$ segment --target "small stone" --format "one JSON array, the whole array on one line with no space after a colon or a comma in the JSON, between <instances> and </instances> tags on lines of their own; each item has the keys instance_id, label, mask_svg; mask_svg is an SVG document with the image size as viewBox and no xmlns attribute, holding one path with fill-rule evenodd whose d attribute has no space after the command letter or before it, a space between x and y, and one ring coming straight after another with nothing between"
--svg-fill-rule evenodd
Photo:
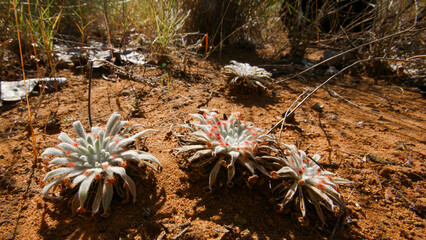
<instances>
[{"instance_id":1,"label":"small stone","mask_svg":"<svg viewBox=\"0 0 426 240\"><path fill-rule=\"evenodd\" d=\"M360 128L364 127L365 123L364 125L363 121L359 121L361 122L357 122L355 126L356 128Z\"/></svg>"},{"instance_id":2,"label":"small stone","mask_svg":"<svg viewBox=\"0 0 426 240\"><path fill-rule=\"evenodd\" d=\"M312 109L318 112L323 112L323 105L319 105L317 101L313 106L311 106Z\"/></svg>"},{"instance_id":3,"label":"small stone","mask_svg":"<svg viewBox=\"0 0 426 240\"><path fill-rule=\"evenodd\" d=\"M54 133L60 132L60 127L59 120L55 118L51 118L51 119L47 121L45 128L47 132Z\"/></svg>"},{"instance_id":4,"label":"small stone","mask_svg":"<svg viewBox=\"0 0 426 240\"><path fill-rule=\"evenodd\" d=\"M240 234L241 238L244 239L249 239L251 235L251 232L247 229L243 230Z\"/></svg>"}]
</instances>

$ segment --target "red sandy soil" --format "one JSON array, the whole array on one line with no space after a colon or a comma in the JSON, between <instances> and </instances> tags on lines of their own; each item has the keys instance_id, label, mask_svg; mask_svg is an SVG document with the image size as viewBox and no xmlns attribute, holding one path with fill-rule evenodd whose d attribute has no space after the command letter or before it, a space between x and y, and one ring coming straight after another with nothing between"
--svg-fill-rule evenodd
<instances>
[{"instance_id":1,"label":"red sandy soil","mask_svg":"<svg viewBox=\"0 0 426 240\"><path fill-rule=\"evenodd\" d=\"M185 72L178 72L177 61L175 69L170 71L171 87L160 87L158 80L164 74L160 67L134 69L135 74L152 81L152 85L123 78L116 84L95 74L92 84L92 122L104 125L112 112L119 112L125 118L159 131L148 136L146 144L150 152L162 162L163 170L158 173L145 168L131 175L137 185L137 203L131 204L114 197L111 207L111 216L107 218L90 214L73 216L67 199L59 200L42 199L39 182L46 172L40 157L32 175L33 153L26 101L7 104L2 108L0 116L0 238L7 239L329 239L336 227L335 239L425 239L425 138L426 101L418 90L393 84L387 79L341 75L325 86L355 104L333 96L324 89L318 90L295 114L295 124L286 124L281 141L290 144L298 144L300 148L323 156L320 162L327 169L356 183L352 186L342 186L341 191L347 202L348 215L336 225L338 219L326 212L327 225L323 227L312 206L308 208L308 220L301 221L300 212L296 205L290 204L284 213L275 213L267 180L263 180L253 186L248 186L244 172L238 172L233 181L235 187L218 186L213 192L208 191L208 175L200 175L185 164L185 158L172 155L179 142L173 133L182 132L181 125L193 119L187 114L198 112L199 108L215 109L220 113L242 112L244 120L253 122L257 127L269 129L282 118L282 114L307 87L313 89L327 78L322 76L309 76L287 80L280 84L271 85L268 91L262 93L237 89L230 90L225 83L225 78L218 69L232 57L223 57L221 64L193 58ZM57 136L61 130L75 137L71 125L74 120L80 120L87 129L89 125L87 108L88 90L86 77L64 69L56 75L67 77L68 85L59 90L59 94L49 93L42 98L35 96L30 97L34 122L35 144L39 154L45 149L59 143ZM287 64L266 67L278 73L274 75L276 81L284 79L295 72ZM267 60L245 53L232 58L253 64L268 64ZM57 120L60 128L44 131L46 123L53 118ZM316 103L324 106L322 114L310 108Z\"/></svg>"}]
</instances>

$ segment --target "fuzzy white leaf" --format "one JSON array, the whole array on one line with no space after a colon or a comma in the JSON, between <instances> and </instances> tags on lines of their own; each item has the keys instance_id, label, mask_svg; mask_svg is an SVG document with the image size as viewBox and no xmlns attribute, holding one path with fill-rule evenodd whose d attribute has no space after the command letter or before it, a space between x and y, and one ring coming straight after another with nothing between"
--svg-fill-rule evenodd
<instances>
[{"instance_id":1,"label":"fuzzy white leaf","mask_svg":"<svg viewBox=\"0 0 426 240\"><path fill-rule=\"evenodd\" d=\"M62 131L58 137L58 139L62 141L63 142L71 144L75 143L74 142L66 133L63 132Z\"/></svg>"},{"instance_id":2,"label":"fuzzy white leaf","mask_svg":"<svg viewBox=\"0 0 426 240\"><path fill-rule=\"evenodd\" d=\"M77 121L73 123L73 128L74 126L75 131L78 135L80 137L84 139L86 139L86 134L84 129L80 121Z\"/></svg>"},{"instance_id":3,"label":"fuzzy white leaf","mask_svg":"<svg viewBox=\"0 0 426 240\"><path fill-rule=\"evenodd\" d=\"M78 195L80 203L80 207L82 208L84 207L84 203L88 196L88 194L89 190L94 178L94 174L91 174L85 178L81 183L79 188Z\"/></svg>"},{"instance_id":4,"label":"fuzzy white leaf","mask_svg":"<svg viewBox=\"0 0 426 240\"><path fill-rule=\"evenodd\" d=\"M41 156L48 155L63 156L66 154L62 151L58 149L49 147L49 148L46 149L41 155Z\"/></svg>"}]
</instances>

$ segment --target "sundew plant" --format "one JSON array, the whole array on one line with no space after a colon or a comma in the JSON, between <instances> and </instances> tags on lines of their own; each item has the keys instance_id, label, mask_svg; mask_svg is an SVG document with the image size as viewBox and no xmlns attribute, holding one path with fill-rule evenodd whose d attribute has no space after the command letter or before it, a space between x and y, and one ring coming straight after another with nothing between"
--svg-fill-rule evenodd
<instances>
[{"instance_id":1,"label":"sundew plant","mask_svg":"<svg viewBox=\"0 0 426 240\"><path fill-rule=\"evenodd\" d=\"M273 179L278 179L283 180L273 190L281 201L278 205L278 210L281 211L287 203L289 203L295 196L299 197L300 210L304 218L306 215L306 199L309 203L313 204L320 219L324 224L325 221L321 206L338 215L343 212L345 206L342 195L339 192L339 184L350 184L354 182L336 176L331 172L323 169L317 164L320 159L320 155L316 154L312 157L307 156L305 152L297 149L295 145L284 145L286 149L284 151L284 157L274 156L266 157L277 161L282 166L279 170L270 172Z\"/></svg>"},{"instance_id":2,"label":"sundew plant","mask_svg":"<svg viewBox=\"0 0 426 240\"><path fill-rule=\"evenodd\" d=\"M73 122L73 127L77 135L77 140L71 139L67 134L62 132L58 137L61 142L56 148L47 148L42 154L42 156L52 155L56 157L49 161L48 167L61 166L48 172L41 182L46 183L41 193L47 198L50 189L53 189L61 183L69 184L72 189L78 186L78 191L73 199L78 199L79 204L72 210L81 213L87 212L89 203L88 199L93 199L91 209L93 215L99 211L101 204L104 211L103 215L106 215L113 197L114 189L129 192L133 197L133 202L136 202L136 187L135 182L126 174L126 168L131 160L141 165L146 165L157 171L161 165L157 158L146 152L139 150L128 150L129 145L148 132L155 130L149 129L141 131L129 137L126 137L131 130L140 124L123 127L128 121L120 121L121 114L113 113L107 123L106 127L92 127L90 133L86 133L80 121ZM118 178L121 178L123 185L119 185Z\"/></svg>"},{"instance_id":3,"label":"sundew plant","mask_svg":"<svg viewBox=\"0 0 426 240\"><path fill-rule=\"evenodd\" d=\"M228 84L233 85L248 86L246 87L254 88L261 87L262 89L266 89L265 85L269 85L266 80L272 80L271 78L272 74L268 72L264 69L256 66L251 66L247 63L242 63L232 60L231 59L231 64L227 65L223 67L222 72L226 74L229 78L228 80Z\"/></svg>"},{"instance_id":4,"label":"sundew plant","mask_svg":"<svg viewBox=\"0 0 426 240\"><path fill-rule=\"evenodd\" d=\"M188 160L191 164L197 162L195 166L203 166L213 162L214 164L209 176L209 187L211 188L215 181L222 166L227 169L227 184L232 186L232 179L235 174L235 167L237 162L249 170L253 177L252 179L256 179L255 171L256 169L269 176L269 174L257 161L257 156L261 150L274 150L269 144L273 140L268 136L264 135L262 131L258 128L253 127L252 123L241 120L241 114L237 113L232 114L228 119L220 119L216 112L211 112L205 109L200 109L204 114L189 114L194 117L199 121L183 125L189 130L188 134L179 136L186 144L178 149L177 154L188 152L195 152Z\"/></svg>"}]
</instances>

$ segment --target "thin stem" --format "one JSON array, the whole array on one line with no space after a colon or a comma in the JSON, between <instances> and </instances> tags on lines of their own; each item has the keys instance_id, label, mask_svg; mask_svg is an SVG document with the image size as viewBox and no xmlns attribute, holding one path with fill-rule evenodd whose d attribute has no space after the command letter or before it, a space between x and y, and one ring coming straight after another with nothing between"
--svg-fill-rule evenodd
<instances>
[{"instance_id":1,"label":"thin stem","mask_svg":"<svg viewBox=\"0 0 426 240\"><path fill-rule=\"evenodd\" d=\"M31 136L32 142L32 146L34 158L33 164L31 168L31 172L28 183L27 187L26 192L28 192L30 184L31 184L34 173L35 168L37 165L38 159L37 154L38 156L35 140L34 130L33 128L32 117L31 108L29 103L29 99L27 91L26 80L25 72L24 63L22 52L22 47L20 38L20 34L17 14L16 5L16 0L13 0L13 5L16 24L17 34L19 49L21 64L21 66L23 77L25 94L28 111L28 115L30 127ZM21 203L16 222L15 226L13 230L13 239L16 235L17 231L20 217L21 217L22 209L22 203Z\"/></svg>"},{"instance_id":2,"label":"thin stem","mask_svg":"<svg viewBox=\"0 0 426 240\"><path fill-rule=\"evenodd\" d=\"M18 22L16 7L16 2L17 1L13 0L14 8L15 21L16 21L17 34L19 49L20 54L21 66L23 76L24 84L25 95L27 104L29 121L31 134L32 140L32 145L34 158L33 167L35 167L37 163L38 159L37 156L37 152L33 127L32 116L31 108L29 102L29 98L27 90L26 81L26 77L25 73L24 62L22 52L22 47L21 43L19 27Z\"/></svg>"},{"instance_id":3,"label":"thin stem","mask_svg":"<svg viewBox=\"0 0 426 240\"><path fill-rule=\"evenodd\" d=\"M292 103L290 107L286 110L285 115L281 124L281 126L278 139L280 142L281 136L281 135L284 125L286 119L289 115L288 113L291 108L296 104L303 95L310 91L308 88L306 89L305 89L303 93L299 95L297 99Z\"/></svg>"},{"instance_id":4,"label":"thin stem","mask_svg":"<svg viewBox=\"0 0 426 240\"><path fill-rule=\"evenodd\" d=\"M91 100L91 85L92 79L93 65L93 61L91 61L90 64L89 80L88 87L88 114L90 127L92 127L91 112L91 104L90 106Z\"/></svg>"}]
</instances>

